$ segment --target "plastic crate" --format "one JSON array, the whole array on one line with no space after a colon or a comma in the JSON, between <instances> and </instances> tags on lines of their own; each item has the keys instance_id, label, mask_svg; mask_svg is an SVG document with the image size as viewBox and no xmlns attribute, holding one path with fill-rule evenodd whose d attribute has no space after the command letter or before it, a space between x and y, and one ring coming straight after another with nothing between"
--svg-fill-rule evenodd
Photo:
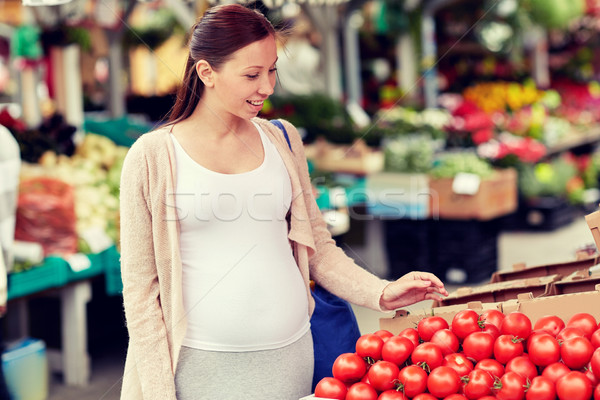
<instances>
[{"instance_id":1,"label":"plastic crate","mask_svg":"<svg viewBox=\"0 0 600 400\"><path fill-rule=\"evenodd\" d=\"M61 286L68 282L67 271L68 267L63 259L57 258L46 258L44 264L22 272L8 274L8 299L18 298L44 290Z\"/></svg>"},{"instance_id":2,"label":"plastic crate","mask_svg":"<svg viewBox=\"0 0 600 400\"><path fill-rule=\"evenodd\" d=\"M44 400L48 397L49 379L49 370L45 343L39 339L25 338L8 346L6 350L2 355L2 366L10 395L13 400Z\"/></svg>"},{"instance_id":3,"label":"plastic crate","mask_svg":"<svg viewBox=\"0 0 600 400\"><path fill-rule=\"evenodd\" d=\"M111 296L114 295L121 295L123 287L121 275L120 258L120 254L115 246L114 246L103 252L104 261L106 293Z\"/></svg>"}]
</instances>

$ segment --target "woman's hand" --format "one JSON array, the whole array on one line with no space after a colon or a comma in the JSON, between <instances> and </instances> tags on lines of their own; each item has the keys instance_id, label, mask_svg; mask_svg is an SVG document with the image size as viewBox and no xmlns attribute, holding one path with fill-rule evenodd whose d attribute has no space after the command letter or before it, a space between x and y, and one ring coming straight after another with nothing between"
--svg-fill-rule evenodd
<instances>
[{"instance_id":1,"label":"woman's hand","mask_svg":"<svg viewBox=\"0 0 600 400\"><path fill-rule=\"evenodd\" d=\"M380 305L383 310L390 311L425 300L435 300L448 295L448 293L440 279L433 274L427 272L413 271L388 284L384 289L380 301Z\"/></svg>"}]
</instances>

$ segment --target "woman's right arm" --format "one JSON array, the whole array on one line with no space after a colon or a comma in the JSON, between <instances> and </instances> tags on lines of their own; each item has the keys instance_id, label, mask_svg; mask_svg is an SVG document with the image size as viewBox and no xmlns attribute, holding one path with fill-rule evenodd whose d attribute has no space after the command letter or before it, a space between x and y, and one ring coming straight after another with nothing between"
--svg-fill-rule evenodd
<instances>
[{"instance_id":1,"label":"woman's right arm","mask_svg":"<svg viewBox=\"0 0 600 400\"><path fill-rule=\"evenodd\" d=\"M143 144L138 141L131 148L124 162L121 179L120 197L121 227L121 269L123 284L123 299L128 332L130 337L128 357L134 356L129 362L135 365L142 389L144 400L151 399L162 400L175 398L174 373L172 366L163 314L161 309L158 277L153 244L153 220L151 210L151 199L150 195L148 161L143 150Z\"/></svg>"}]
</instances>

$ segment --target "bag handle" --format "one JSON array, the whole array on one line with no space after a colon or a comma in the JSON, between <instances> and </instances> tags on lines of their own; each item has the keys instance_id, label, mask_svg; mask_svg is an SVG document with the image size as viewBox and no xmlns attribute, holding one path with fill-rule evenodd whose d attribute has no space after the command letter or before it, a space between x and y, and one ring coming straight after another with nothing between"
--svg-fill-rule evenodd
<instances>
[{"instance_id":1,"label":"bag handle","mask_svg":"<svg viewBox=\"0 0 600 400\"><path fill-rule=\"evenodd\" d=\"M273 119L269 121L271 122L271 123L279 128L283 133L289 148L293 152L290 140L286 129L281 121L277 119Z\"/></svg>"}]
</instances>

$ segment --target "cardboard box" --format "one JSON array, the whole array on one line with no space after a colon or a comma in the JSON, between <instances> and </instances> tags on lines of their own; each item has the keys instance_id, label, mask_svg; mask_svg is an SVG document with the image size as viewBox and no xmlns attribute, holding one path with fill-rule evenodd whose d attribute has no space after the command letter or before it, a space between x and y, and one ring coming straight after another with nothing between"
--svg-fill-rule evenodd
<instances>
[{"instance_id":1,"label":"cardboard box","mask_svg":"<svg viewBox=\"0 0 600 400\"><path fill-rule=\"evenodd\" d=\"M464 309L472 309L480 313L488 309L496 309L501 310L501 303L484 303L475 301L470 303L443 307L438 307L426 310L420 313L411 313L406 310L398 310L393 317L380 318L380 329L384 329L389 331L394 334L397 334L407 328L416 328L419 321L425 317L433 315L440 316L446 320L450 324L455 314Z\"/></svg>"},{"instance_id":2,"label":"cardboard box","mask_svg":"<svg viewBox=\"0 0 600 400\"><path fill-rule=\"evenodd\" d=\"M496 282L478 286L460 288L443 299L434 302L434 307L464 304L476 301L484 303L497 303L517 298L519 294L530 292L536 297L547 296L555 294L552 283L560 279L561 275L546 276L500 282Z\"/></svg>"},{"instance_id":3,"label":"cardboard box","mask_svg":"<svg viewBox=\"0 0 600 400\"><path fill-rule=\"evenodd\" d=\"M531 320L534 324L540 318L547 315L555 315L567 322L575 313L584 312L591 314L598 320L600 319L600 285L598 285L591 291L565 294L536 298L530 293L522 294L516 299L502 303L502 311L506 314L513 311L519 311L525 313Z\"/></svg>"},{"instance_id":4,"label":"cardboard box","mask_svg":"<svg viewBox=\"0 0 600 400\"><path fill-rule=\"evenodd\" d=\"M572 274L558 281L554 282L554 290L555 294L570 294L591 291L595 290L595 287L600 284L600 274L592 275L587 271L577 271Z\"/></svg>"},{"instance_id":5,"label":"cardboard box","mask_svg":"<svg viewBox=\"0 0 600 400\"><path fill-rule=\"evenodd\" d=\"M532 278L553 275L567 276L577 271L586 271L591 267L599 263L600 261L600 257L595 256L593 257L587 257L572 261L552 264L532 266L527 267L525 263L514 264L512 270L497 271L493 273L490 282L498 282L511 280Z\"/></svg>"},{"instance_id":6,"label":"cardboard box","mask_svg":"<svg viewBox=\"0 0 600 400\"><path fill-rule=\"evenodd\" d=\"M432 216L450 219L469 219L488 220L515 212L518 207L518 194L517 173L515 169L496 170L493 176L480 182L479 190L474 195L464 194L457 194L453 189L454 178L430 179L430 212Z\"/></svg>"},{"instance_id":7,"label":"cardboard box","mask_svg":"<svg viewBox=\"0 0 600 400\"><path fill-rule=\"evenodd\" d=\"M384 153L380 150L368 147L364 141L358 140L350 146L346 145L335 145L324 140L318 140L313 144L304 146L306 157L314 162L314 166L318 169L323 171L342 172L363 175L382 171L384 167Z\"/></svg>"}]
</instances>

